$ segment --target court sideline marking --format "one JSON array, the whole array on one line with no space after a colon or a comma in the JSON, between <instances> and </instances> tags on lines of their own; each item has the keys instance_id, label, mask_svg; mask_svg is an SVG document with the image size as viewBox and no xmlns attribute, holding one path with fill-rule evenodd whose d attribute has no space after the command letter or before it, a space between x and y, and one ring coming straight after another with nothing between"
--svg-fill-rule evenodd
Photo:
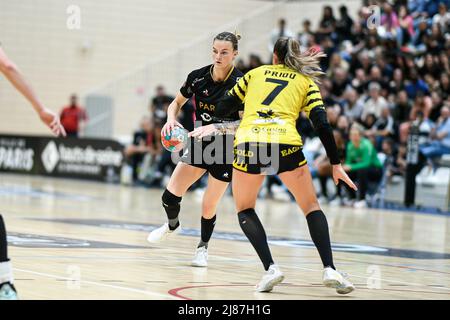
<instances>
[{"instance_id":1,"label":"court sideline marking","mask_svg":"<svg viewBox=\"0 0 450 320\"><path fill-rule=\"evenodd\" d=\"M159 299L163 298L168 299L176 299L174 296L143 290L126 287L119 286L106 284L87 280L79 280L80 283L90 284L102 287L112 288L113 289L126 291L143 294L149 296L158 297ZM13 268L15 270L26 273L43 276L45 277L59 279L64 280L73 281L73 279L67 277L59 276L47 273L38 272L19 268Z\"/></svg>"}]
</instances>

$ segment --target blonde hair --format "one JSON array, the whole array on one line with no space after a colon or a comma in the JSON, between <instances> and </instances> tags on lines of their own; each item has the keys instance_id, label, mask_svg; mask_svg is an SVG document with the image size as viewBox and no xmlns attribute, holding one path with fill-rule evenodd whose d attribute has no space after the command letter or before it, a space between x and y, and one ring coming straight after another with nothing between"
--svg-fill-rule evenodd
<instances>
[{"instance_id":1,"label":"blonde hair","mask_svg":"<svg viewBox=\"0 0 450 320\"><path fill-rule=\"evenodd\" d=\"M242 37L241 34L236 30L238 29L235 29L234 34L239 42L239 39L240 41Z\"/></svg>"},{"instance_id":2,"label":"blonde hair","mask_svg":"<svg viewBox=\"0 0 450 320\"><path fill-rule=\"evenodd\" d=\"M281 37L275 44L274 51L281 63L285 64L288 67L302 74L311 78L315 83L320 84L321 80L320 78L325 74L321 69L320 64L320 59L327 56L325 53L319 51L309 50L301 53L299 42L292 38Z\"/></svg>"},{"instance_id":3,"label":"blonde hair","mask_svg":"<svg viewBox=\"0 0 450 320\"><path fill-rule=\"evenodd\" d=\"M361 138L363 136L364 132L364 128L360 124L355 122L355 123L352 124L349 131L355 130L356 131L360 134Z\"/></svg>"}]
</instances>

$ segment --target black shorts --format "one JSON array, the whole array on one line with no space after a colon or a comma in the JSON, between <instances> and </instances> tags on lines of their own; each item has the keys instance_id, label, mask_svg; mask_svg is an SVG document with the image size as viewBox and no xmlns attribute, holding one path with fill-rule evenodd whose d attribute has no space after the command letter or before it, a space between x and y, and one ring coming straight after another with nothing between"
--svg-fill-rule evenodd
<instances>
[{"instance_id":1,"label":"black shorts","mask_svg":"<svg viewBox=\"0 0 450 320\"><path fill-rule=\"evenodd\" d=\"M202 141L194 139L189 139L187 146L181 153L181 161L192 166L204 169L216 179L225 182L231 182L233 165L233 143L234 137L230 135L211 137L210 142L206 139Z\"/></svg>"},{"instance_id":2,"label":"black shorts","mask_svg":"<svg viewBox=\"0 0 450 320\"><path fill-rule=\"evenodd\" d=\"M273 175L288 171L291 171L306 164L307 162L300 146L288 145L289 144L266 143L250 142L237 145L234 149L234 160L233 167L240 171L253 174Z\"/></svg>"}]
</instances>

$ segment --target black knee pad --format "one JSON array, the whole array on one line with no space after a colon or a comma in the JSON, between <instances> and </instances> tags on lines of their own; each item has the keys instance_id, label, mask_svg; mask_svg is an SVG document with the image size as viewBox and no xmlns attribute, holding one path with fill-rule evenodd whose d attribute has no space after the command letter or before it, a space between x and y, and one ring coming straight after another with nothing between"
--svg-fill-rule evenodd
<instances>
[{"instance_id":1,"label":"black knee pad","mask_svg":"<svg viewBox=\"0 0 450 320\"><path fill-rule=\"evenodd\" d=\"M241 223L248 218L253 216L256 215L255 209L253 208L249 208L242 211L238 212L238 218L240 223Z\"/></svg>"},{"instance_id":2,"label":"black knee pad","mask_svg":"<svg viewBox=\"0 0 450 320\"><path fill-rule=\"evenodd\" d=\"M162 202L164 207L170 208L179 207L182 197L180 197L176 196L166 189L165 190L162 196Z\"/></svg>"}]
</instances>

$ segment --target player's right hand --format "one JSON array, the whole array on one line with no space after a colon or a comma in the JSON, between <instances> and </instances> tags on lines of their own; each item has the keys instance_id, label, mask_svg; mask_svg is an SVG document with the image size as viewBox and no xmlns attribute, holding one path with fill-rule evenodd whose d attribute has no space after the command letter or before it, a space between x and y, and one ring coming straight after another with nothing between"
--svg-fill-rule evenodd
<instances>
[{"instance_id":1,"label":"player's right hand","mask_svg":"<svg viewBox=\"0 0 450 320\"><path fill-rule=\"evenodd\" d=\"M163 127L161 131L161 134L163 137L169 135L172 130L177 126L183 128L184 128L179 122L173 119L168 119L168 120Z\"/></svg>"},{"instance_id":2,"label":"player's right hand","mask_svg":"<svg viewBox=\"0 0 450 320\"><path fill-rule=\"evenodd\" d=\"M53 134L57 137L61 135L65 137L66 133L64 128L61 124L60 121L59 116L52 111L46 108L44 108L39 112L39 116L41 120L46 126L50 128Z\"/></svg>"},{"instance_id":3,"label":"player's right hand","mask_svg":"<svg viewBox=\"0 0 450 320\"><path fill-rule=\"evenodd\" d=\"M349 177L341 164L336 164L338 165L333 165L332 168L333 173L332 174L335 185L338 185L339 181L340 180L341 180L354 190L357 191L358 189L354 183Z\"/></svg>"}]
</instances>

